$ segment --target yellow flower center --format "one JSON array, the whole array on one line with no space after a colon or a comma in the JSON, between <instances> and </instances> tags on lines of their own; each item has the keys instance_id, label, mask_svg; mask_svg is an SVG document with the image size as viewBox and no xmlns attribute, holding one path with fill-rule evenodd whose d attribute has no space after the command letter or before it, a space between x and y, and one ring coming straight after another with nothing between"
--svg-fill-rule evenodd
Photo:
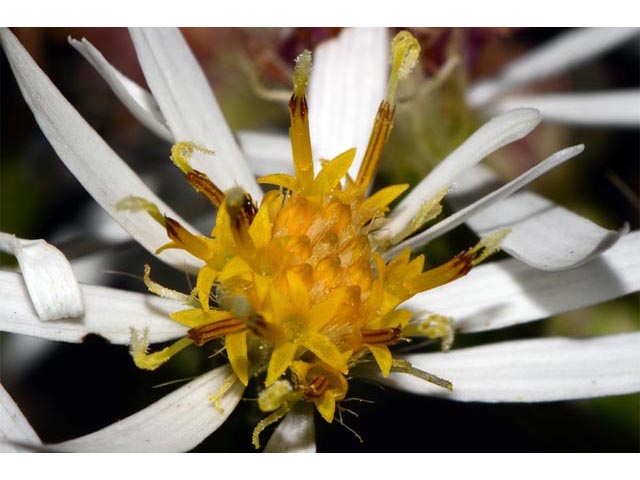
<instances>
[{"instance_id":1,"label":"yellow flower center","mask_svg":"<svg viewBox=\"0 0 640 480\"><path fill-rule=\"evenodd\" d=\"M325 421L332 422L337 402L345 398L348 389L347 374L356 364L369 362L372 357L385 377L394 369L408 373L418 372L405 362L394 360L389 347L410 335L443 336L450 342L451 329L447 319L434 315L421 322L412 321L412 313L397 306L417 293L444 284L467 273L486 245L479 245L438 268L423 272L424 256L411 259L409 249L387 263L380 254L387 245L377 243L371 234L382 227L389 204L405 191L407 185L391 186L366 196L390 133L395 109L394 100L398 79L406 75L417 59L419 46L413 37L405 31L394 39L392 69L387 99L381 103L363 163L355 180L347 175L356 151L349 150L326 162L316 176L313 165L305 93L311 62L309 51L298 56L294 79L294 92L289 105L291 120L290 133L295 175L272 174L258 180L278 187L267 192L259 206L239 187L223 193L205 175L190 168L189 158L194 150L213 153L186 141L173 146L171 159L184 172L186 179L218 208L218 216L210 237L192 234L173 219L162 217L155 207L135 197L123 200L121 207L146 210L165 226L171 242L160 249L181 248L204 261L197 278L196 295L186 299L194 308L173 313L170 318L190 328L188 335L163 351L148 354L145 337L135 336L131 351L138 366L152 370L190 343L200 346L213 339L222 339L235 375L245 386L252 377L265 378L258 404L264 412L273 412L257 426L253 442L264 427L282 417L296 401L313 402ZM449 389L451 384L422 372L417 375ZM148 269L145 278L151 292L168 294L150 279Z\"/></svg>"}]
</instances>

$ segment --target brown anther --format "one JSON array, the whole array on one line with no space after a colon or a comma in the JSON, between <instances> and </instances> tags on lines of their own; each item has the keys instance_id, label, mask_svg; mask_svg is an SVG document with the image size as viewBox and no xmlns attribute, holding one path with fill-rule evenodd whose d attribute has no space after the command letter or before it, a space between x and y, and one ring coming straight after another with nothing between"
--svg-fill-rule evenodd
<instances>
[{"instance_id":1,"label":"brown anther","mask_svg":"<svg viewBox=\"0 0 640 480\"><path fill-rule=\"evenodd\" d=\"M293 94L290 99L288 105L291 117L298 116L303 120L308 114L308 107L306 98L305 94L299 97Z\"/></svg>"},{"instance_id":2,"label":"brown anther","mask_svg":"<svg viewBox=\"0 0 640 480\"><path fill-rule=\"evenodd\" d=\"M280 332L279 328L267 322L264 317L258 314L256 314L241 318L245 324L254 334L262 339L269 341L275 341L280 338Z\"/></svg>"},{"instance_id":3,"label":"brown anther","mask_svg":"<svg viewBox=\"0 0 640 480\"><path fill-rule=\"evenodd\" d=\"M231 229L236 243L244 248L253 248L253 243L249 234L249 228L257 213L256 207L250 195L240 188L234 188L226 192L224 199L224 203L229 216Z\"/></svg>"},{"instance_id":4,"label":"brown anther","mask_svg":"<svg viewBox=\"0 0 640 480\"><path fill-rule=\"evenodd\" d=\"M395 111L395 107L391 106L385 99L380 105L376 117L374 125L364 157L356 179L356 184L362 186L368 187L372 182L381 159L383 150L387 142L391 132Z\"/></svg>"},{"instance_id":5,"label":"brown anther","mask_svg":"<svg viewBox=\"0 0 640 480\"><path fill-rule=\"evenodd\" d=\"M201 346L207 342L230 334L239 332L247 328L244 322L234 317L221 320L190 329L187 333L187 335L193 342L197 346Z\"/></svg>"},{"instance_id":6,"label":"brown anther","mask_svg":"<svg viewBox=\"0 0 640 480\"><path fill-rule=\"evenodd\" d=\"M399 326L397 327L382 329L363 329L361 332L363 342L367 344L390 344L396 342L400 337L401 333L401 329Z\"/></svg>"},{"instance_id":7,"label":"brown anther","mask_svg":"<svg viewBox=\"0 0 640 480\"><path fill-rule=\"evenodd\" d=\"M185 177L197 192L201 193L206 196L209 201L216 207L220 207L225 198L224 194L209 178L206 174L196 170L192 170L185 174Z\"/></svg>"},{"instance_id":8,"label":"brown anther","mask_svg":"<svg viewBox=\"0 0 640 480\"><path fill-rule=\"evenodd\" d=\"M326 377L322 375L318 375L311 382L311 383L303 388L303 393L305 398L309 399L318 398L322 396L329 386L329 383Z\"/></svg>"},{"instance_id":9,"label":"brown anther","mask_svg":"<svg viewBox=\"0 0 640 480\"><path fill-rule=\"evenodd\" d=\"M169 217L164 216L166 232L170 239L182 248L198 258L205 260L209 258L210 252L208 244L202 237L192 234L177 221Z\"/></svg>"}]
</instances>

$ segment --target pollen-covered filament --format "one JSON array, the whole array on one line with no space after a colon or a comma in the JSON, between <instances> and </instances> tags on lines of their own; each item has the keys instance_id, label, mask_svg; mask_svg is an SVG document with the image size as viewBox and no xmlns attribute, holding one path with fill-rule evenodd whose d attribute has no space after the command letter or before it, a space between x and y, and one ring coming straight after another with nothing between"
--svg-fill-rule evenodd
<instances>
[{"instance_id":1,"label":"pollen-covered filament","mask_svg":"<svg viewBox=\"0 0 640 480\"><path fill-rule=\"evenodd\" d=\"M264 411L273 412L257 427L254 441L265 426L283 416L293 403L300 401L312 402L327 422L333 421L337 402L346 397L349 372L358 364L375 362L385 377L394 369L413 374L418 371L395 361L388 347L421 330L411 323L412 314L397 307L417 293L453 280L465 274L483 253L482 246L465 252L446 264L423 273L424 256L411 259L409 249L386 263L378 251L385 246L374 243L372 233L382 226L389 204L406 189L405 185L388 187L370 196L367 192L391 127L393 107L387 100L383 102L362 168L356 180L349 178L347 173L355 155L353 148L328 161L316 175L313 169L304 86L307 81L310 56L306 54L300 58L296 72L294 93L290 102L292 151L296 175L276 174L264 177L259 181L280 187L267 193L258 207L242 189L234 188L220 197L218 190L204 174L194 174L188 163L190 153L195 147L187 142L174 149L174 161L197 190L219 205L217 220L210 236L194 235L170 218L164 219L170 242L160 249L177 248L185 250L204 262L197 279L197 307L173 313L170 318L190 328L185 342L200 346L217 338L223 341L232 367L239 380L246 385L252 377L257 377L264 387L258 403ZM406 62L397 61L393 67L407 69ZM137 353L142 364L146 347ZM391 72L394 83L402 72ZM438 378L425 373L421 378Z\"/></svg>"}]
</instances>

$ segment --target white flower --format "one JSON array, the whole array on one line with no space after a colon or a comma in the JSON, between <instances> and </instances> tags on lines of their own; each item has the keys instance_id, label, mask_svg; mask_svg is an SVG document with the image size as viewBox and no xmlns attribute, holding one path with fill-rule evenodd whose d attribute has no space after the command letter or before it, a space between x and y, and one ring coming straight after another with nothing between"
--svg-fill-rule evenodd
<instances>
[{"instance_id":1,"label":"white flower","mask_svg":"<svg viewBox=\"0 0 640 480\"><path fill-rule=\"evenodd\" d=\"M464 278L412 297L404 306L414 312L431 311L452 318L458 332L482 331L540 319L554 314L602 302L640 289L640 232L624 235L606 230L536 195L504 199L549 169L583 151L581 145L560 151L512 182L416 236L403 240L432 198L458 182L461 174L493 151L528 134L541 121L538 111L518 108L491 120L437 166L394 210L380 238L404 246L424 245L431 239L480 214L510 224L513 231L503 246L516 258L477 266ZM452 381L454 392L434 391L431 385L398 372L383 380L396 388L463 401L535 402L622 394L640 391L640 333L578 340L552 338L503 343L448 352L410 355L411 362ZM239 185L259 201L262 194L217 105L214 96L179 31L170 29L133 29L131 35L153 96L120 74L86 41L73 44L92 62L136 117L160 136L173 142L188 139L216 150L216 156L194 155L192 163L224 190ZM1 31L2 44L23 94L40 127L59 157L95 199L128 233L152 253L167 241L164 230L152 218L116 208L117 203L132 194L152 201L164 213L188 225L152 193L67 102L7 29ZM386 31L377 29L348 30L319 49L310 88L311 131L315 151L329 158L355 145L362 153L379 99L384 98ZM59 450L110 451L168 451L192 449L222 424L242 397L243 389L226 365L201 376L138 413L87 436L50 446ZM169 300L94 286L80 286L85 304L84 318L43 322L33 311L20 274L0 271L0 289L4 301L0 310L0 330L77 343L88 333L98 333L114 343L128 343L130 327L148 331L151 343L184 336L186 329L168 320L166 312L177 307ZM313 416L302 404L281 422L266 448L270 450L315 450ZM12 441L33 444L38 438L3 388L0 392L0 435ZM160 259L178 268L201 266L182 249L160 253ZM339 141L332 129L345 118ZM498 219L487 214L497 207L505 208ZM353 173L358 171L363 153L354 160ZM327 79L338 81L337 90Z\"/></svg>"}]
</instances>

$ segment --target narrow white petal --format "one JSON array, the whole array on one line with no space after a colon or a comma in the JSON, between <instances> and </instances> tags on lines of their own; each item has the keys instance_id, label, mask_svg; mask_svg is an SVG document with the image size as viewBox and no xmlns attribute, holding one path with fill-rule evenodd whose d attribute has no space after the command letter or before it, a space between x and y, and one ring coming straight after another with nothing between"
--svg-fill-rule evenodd
<instances>
[{"instance_id":1,"label":"narrow white petal","mask_svg":"<svg viewBox=\"0 0 640 480\"><path fill-rule=\"evenodd\" d=\"M141 123L155 134L171 143L175 141L168 128L156 101L149 92L127 77L109 63L104 57L89 41L84 38L80 41L69 38L69 42L96 70L102 77L120 100Z\"/></svg>"},{"instance_id":2,"label":"narrow white petal","mask_svg":"<svg viewBox=\"0 0 640 480\"><path fill-rule=\"evenodd\" d=\"M405 374L393 374L382 383L402 390L461 401L500 402L540 402L579 399L628 394L640 391L640 332L629 333L585 339L553 338L506 342L442 353L408 355L406 359L414 366L453 382L453 393Z\"/></svg>"},{"instance_id":3,"label":"narrow white petal","mask_svg":"<svg viewBox=\"0 0 640 480\"><path fill-rule=\"evenodd\" d=\"M571 30L537 49L521 57L504 68L497 78L477 83L470 88L467 99L470 105L476 107L482 106L515 87L522 86L566 71L575 66L599 55L638 35L640 30L636 27L631 28L588 28Z\"/></svg>"},{"instance_id":4,"label":"narrow white petal","mask_svg":"<svg viewBox=\"0 0 640 480\"><path fill-rule=\"evenodd\" d=\"M276 173L286 173L293 174L294 172L290 139L288 135L269 133L249 132L237 132L238 139L242 150L253 173L258 176Z\"/></svg>"},{"instance_id":5,"label":"narrow white petal","mask_svg":"<svg viewBox=\"0 0 640 480\"><path fill-rule=\"evenodd\" d=\"M86 122L56 88L49 79L35 63L13 34L7 29L0 29L0 40L22 93L42 131L60 158L83 186L106 211L143 246L152 253L168 241L165 230L148 215L117 210L115 206L121 199L133 195L140 196L156 204L160 210L189 228L188 224L159 199L115 153ZM182 250L171 250L164 253L158 258L179 268L198 268L200 262Z\"/></svg>"},{"instance_id":6,"label":"narrow white petal","mask_svg":"<svg viewBox=\"0 0 640 480\"><path fill-rule=\"evenodd\" d=\"M462 224L474 215L514 193L548 171L581 153L584 149L584 145L577 145L557 152L538 164L507 184L480 199L422 232L399 244L385 253L385 257L391 257L398 254L407 247L414 248L425 244Z\"/></svg>"},{"instance_id":7,"label":"narrow white petal","mask_svg":"<svg viewBox=\"0 0 640 480\"><path fill-rule=\"evenodd\" d=\"M134 28L130 32L144 75L174 138L178 141L192 141L213 150L215 155L194 154L192 163L193 167L207 174L216 185L224 191L238 185L243 188L257 200L261 200L262 192L251 173L227 124L204 74L179 30L170 28Z\"/></svg>"},{"instance_id":8,"label":"narrow white petal","mask_svg":"<svg viewBox=\"0 0 640 480\"><path fill-rule=\"evenodd\" d=\"M445 188L450 187L458 175L473 166L498 149L524 137L536 127L541 119L539 112L533 109L518 109L506 113L492 119L477 130L460 146L433 169L390 214L390 219L382 233L386 235L394 236L406 228L420 209L424 202L429 201Z\"/></svg>"},{"instance_id":9,"label":"narrow white petal","mask_svg":"<svg viewBox=\"0 0 640 480\"><path fill-rule=\"evenodd\" d=\"M303 402L298 402L280 423L270 438L264 450L267 453L316 453L314 415L313 406Z\"/></svg>"},{"instance_id":10,"label":"narrow white petal","mask_svg":"<svg viewBox=\"0 0 640 480\"><path fill-rule=\"evenodd\" d=\"M0 321L0 331L34 336L52 340L77 343L82 341L87 334L98 334L115 344L128 344L130 340L130 326L140 331L148 326L151 343L160 342L185 336L187 328L169 319L167 314L186 308L176 302L154 296L102 287L85 285L80 286L85 302L85 314L83 318L75 320L64 320L41 322L30 304L29 296L20 273L0 271L0 298L2 298Z\"/></svg>"},{"instance_id":11,"label":"narrow white petal","mask_svg":"<svg viewBox=\"0 0 640 480\"><path fill-rule=\"evenodd\" d=\"M467 220L467 225L480 236L499 228L508 227L512 230L502 243L501 248L514 257L538 269L554 271L573 268L598 256L617 241L625 229L620 232L605 229L582 217L532 192L520 192L482 211ZM447 198L454 208L460 208L483 195L485 191L497 182L497 177L489 171L480 166L476 166L459 177L455 188Z\"/></svg>"},{"instance_id":12,"label":"narrow white petal","mask_svg":"<svg viewBox=\"0 0 640 480\"><path fill-rule=\"evenodd\" d=\"M221 399L220 404L222 411L218 410L210 400L232 373L230 367L223 366L204 374L139 412L88 435L50 446L56 450L83 452L173 452L188 451L195 447L222 425L235 408L242 396L243 387L237 380Z\"/></svg>"},{"instance_id":13,"label":"narrow white petal","mask_svg":"<svg viewBox=\"0 0 640 480\"><path fill-rule=\"evenodd\" d=\"M349 148L357 147L357 153L349 172L355 179L365 151L379 104L384 99L388 72L389 43L387 28L349 28L343 30L338 37L322 43L314 51L314 61L309 87L309 123L317 171L320 158L331 159Z\"/></svg>"},{"instance_id":14,"label":"narrow white petal","mask_svg":"<svg viewBox=\"0 0 640 480\"><path fill-rule=\"evenodd\" d=\"M6 233L0 232L0 251L14 255L17 259L32 303L40 320L45 321L82 317L85 311L82 293L70 264L62 252L42 239L34 240L21 239Z\"/></svg>"},{"instance_id":15,"label":"narrow white petal","mask_svg":"<svg viewBox=\"0 0 640 480\"><path fill-rule=\"evenodd\" d=\"M582 125L640 126L640 90L620 90L604 92L514 96L506 98L498 102L494 110L495 112L506 111L520 107L528 107L535 108L541 111L546 121Z\"/></svg>"},{"instance_id":16,"label":"narrow white petal","mask_svg":"<svg viewBox=\"0 0 640 480\"><path fill-rule=\"evenodd\" d=\"M453 318L457 331L471 332L495 329L540 319L568 311L601 303L640 290L640 231L635 231L624 236L612 247L598 258L574 269L557 272L547 272L534 269L516 260L512 259L484 264L474 268L464 277L450 283L417 295L403 304L403 308L407 308L417 313L427 311L434 312Z\"/></svg>"},{"instance_id":17,"label":"narrow white petal","mask_svg":"<svg viewBox=\"0 0 640 480\"><path fill-rule=\"evenodd\" d=\"M31 445L41 445L41 441L19 408L1 384L0 385L0 453L17 452L24 450L5 441Z\"/></svg>"}]
</instances>

